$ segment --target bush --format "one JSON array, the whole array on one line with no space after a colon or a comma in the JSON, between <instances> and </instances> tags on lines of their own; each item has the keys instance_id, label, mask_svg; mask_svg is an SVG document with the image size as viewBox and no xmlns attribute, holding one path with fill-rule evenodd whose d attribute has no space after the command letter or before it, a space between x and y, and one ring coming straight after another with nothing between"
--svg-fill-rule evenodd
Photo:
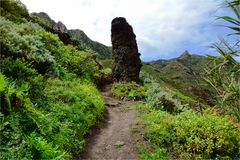
<instances>
[{"instance_id":1,"label":"bush","mask_svg":"<svg viewBox=\"0 0 240 160\"><path fill-rule=\"evenodd\" d=\"M50 101L42 113L38 116L38 112L32 112L31 117L39 117L36 119L39 125L42 133L46 136L48 140L54 141L54 144L56 144L65 150L70 152L74 155L78 155L82 150L85 144L84 137L89 131L90 127L95 124L97 120L102 114L104 110L104 103L102 98L99 93L95 87L92 83L87 81L83 82L78 79L67 80L63 81L56 79L49 79L46 84L46 92L50 99ZM45 121L49 118L49 122Z\"/></svg>"},{"instance_id":2,"label":"bush","mask_svg":"<svg viewBox=\"0 0 240 160\"><path fill-rule=\"evenodd\" d=\"M102 114L104 110L104 103L102 98L92 82L85 80L74 79L61 81L57 79L48 79L46 82L44 91L45 95L44 103L39 103L31 104L27 107L23 107L15 112L11 111L10 114L1 114L1 138L3 139L1 142L1 152L4 157L23 159L24 158L32 159L60 158L76 156L80 154L85 144L84 137L89 131L91 126L95 124L97 120ZM2 91L8 91L5 86L0 86L2 94ZM22 95L21 92L17 94L21 99ZM13 89L17 91L22 91L19 89ZM6 82L0 84L7 84ZM12 153L15 156L11 156Z\"/></svg>"},{"instance_id":3,"label":"bush","mask_svg":"<svg viewBox=\"0 0 240 160\"><path fill-rule=\"evenodd\" d=\"M169 159L168 156L167 150L163 148L158 148L154 153L150 153L146 152L147 153L142 153L142 154L139 158L139 160L167 160Z\"/></svg>"},{"instance_id":4,"label":"bush","mask_svg":"<svg viewBox=\"0 0 240 160\"><path fill-rule=\"evenodd\" d=\"M55 58L56 62L63 67L79 76L88 76L88 77L93 75L93 73L97 71L97 66L94 60L93 59L94 55L88 51L81 51L77 50L77 48L70 45L67 46L62 43L57 36L47 32L43 30L39 30L34 33L37 36L41 37L41 39L45 46L47 50L51 52L51 53Z\"/></svg>"},{"instance_id":5,"label":"bush","mask_svg":"<svg viewBox=\"0 0 240 160\"><path fill-rule=\"evenodd\" d=\"M35 24L28 23L25 25L17 25L9 21L2 17L0 17L0 28L1 36L0 40L1 48L1 52L4 57L24 58L26 61L31 62L32 65L41 73L45 73L53 68L54 68L55 62L54 58L48 50L44 47L44 43L41 41L41 37L40 37L36 35L32 35L31 32L42 29Z\"/></svg>"},{"instance_id":6,"label":"bush","mask_svg":"<svg viewBox=\"0 0 240 160\"><path fill-rule=\"evenodd\" d=\"M31 104L31 102L27 92L29 87L29 85L28 83L24 83L18 86L16 86L14 82L9 82L7 78L0 72L0 106L0 110L3 114L7 114L14 110L17 110L24 107L29 107Z\"/></svg>"},{"instance_id":7,"label":"bush","mask_svg":"<svg viewBox=\"0 0 240 160\"><path fill-rule=\"evenodd\" d=\"M31 148L32 152L38 152L34 154L38 156L34 157L32 158L34 159L39 159L37 158L41 157L41 159L57 159L55 160L62 159L66 159L71 157L67 154L67 153L60 149L59 148L58 146L53 146L53 144L51 143L49 143L40 136L37 136L34 132L27 137L27 139L31 145Z\"/></svg>"},{"instance_id":8,"label":"bush","mask_svg":"<svg viewBox=\"0 0 240 160\"><path fill-rule=\"evenodd\" d=\"M171 113L176 112L177 110L177 108L175 104L177 103L177 101L173 99L170 95L161 89L160 85L158 83L154 83L148 88L147 93L147 102L152 105L155 109L159 109L167 111Z\"/></svg>"},{"instance_id":9,"label":"bush","mask_svg":"<svg viewBox=\"0 0 240 160\"><path fill-rule=\"evenodd\" d=\"M4 16L10 20L18 23L26 22L26 18L30 17L29 16L26 6L19 1L17 0L1 0L0 3L0 8L1 16Z\"/></svg>"},{"instance_id":10,"label":"bush","mask_svg":"<svg viewBox=\"0 0 240 160\"><path fill-rule=\"evenodd\" d=\"M154 110L151 106L145 105L139 105L138 110L144 113L142 117L146 125L145 134L144 134L147 139L158 148L166 147L176 155L176 157L181 157L185 155L190 155L191 159L197 157L202 159L206 159L224 157L232 158L233 159L239 157L239 143L240 139L238 135L239 129L239 124L233 125L227 117L225 117L209 114L202 114L204 115L197 114L190 110L176 115L171 115L167 112Z\"/></svg>"},{"instance_id":11,"label":"bush","mask_svg":"<svg viewBox=\"0 0 240 160\"><path fill-rule=\"evenodd\" d=\"M109 84L113 82L112 70L109 68L105 68L107 69L102 69L98 71L93 74L93 78L96 85L100 88L106 85L107 84Z\"/></svg>"},{"instance_id":12,"label":"bush","mask_svg":"<svg viewBox=\"0 0 240 160\"><path fill-rule=\"evenodd\" d=\"M96 87L92 82L92 75L98 71L92 54L88 51L80 51L72 46L66 46L59 40L58 36L50 33L46 31L37 24L26 21L25 17L21 14L26 12L20 2L13 0L0 1L0 9L4 17L0 16L0 30L1 34L0 39L1 54L0 65L1 69L0 78L0 112L0 135L1 139L0 148L0 158L5 159L69 159L78 156L83 149L85 142L84 137L102 114L104 110L104 103L102 98Z\"/></svg>"},{"instance_id":13,"label":"bush","mask_svg":"<svg viewBox=\"0 0 240 160\"><path fill-rule=\"evenodd\" d=\"M145 89L146 85L145 87L140 85L135 82L130 82L124 83L116 82L118 83L114 83L112 90L112 92L115 96L120 97L127 97L131 99L132 100L143 100L145 99L147 95L146 94L146 87Z\"/></svg>"}]
</instances>

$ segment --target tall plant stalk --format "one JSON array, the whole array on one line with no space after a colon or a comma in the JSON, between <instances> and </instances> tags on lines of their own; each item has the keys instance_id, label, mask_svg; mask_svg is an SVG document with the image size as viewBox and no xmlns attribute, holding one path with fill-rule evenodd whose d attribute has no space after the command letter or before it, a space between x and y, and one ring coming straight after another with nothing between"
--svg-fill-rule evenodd
<instances>
[{"instance_id":1,"label":"tall plant stalk","mask_svg":"<svg viewBox=\"0 0 240 160\"><path fill-rule=\"evenodd\" d=\"M240 0L235 0L227 3L227 7L233 10L234 16L225 16L217 17L217 20L222 20L228 23L225 27L229 28L233 32L226 36L229 36L231 40L237 39L235 43L231 45L224 39L220 39L221 44L213 44L211 47L215 49L221 56L217 57L213 56L209 56L213 63L213 67L206 70L208 76L205 79L208 84L216 91L216 108L221 109L222 113L234 115L240 122L240 63L234 58L240 56L240 36L239 38L240 32Z\"/></svg>"}]
</instances>

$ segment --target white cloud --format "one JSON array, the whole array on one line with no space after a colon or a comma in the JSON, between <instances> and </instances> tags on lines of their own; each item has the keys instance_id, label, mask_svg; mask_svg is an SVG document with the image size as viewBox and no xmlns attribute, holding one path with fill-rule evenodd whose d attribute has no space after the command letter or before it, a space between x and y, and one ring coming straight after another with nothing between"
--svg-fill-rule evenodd
<instances>
[{"instance_id":1,"label":"white cloud","mask_svg":"<svg viewBox=\"0 0 240 160\"><path fill-rule=\"evenodd\" d=\"M66 25L68 29L81 29L92 39L98 41L107 45L111 45L110 36L111 20L116 17L120 16L125 17L132 26L137 37L139 48L143 58L152 57L161 57L161 55L167 55L174 52L178 53L182 51L187 42L195 44L199 44L200 48L208 42L210 43L217 38L218 32L212 27L215 14L223 11L217 8L221 1L215 0L144 0L33 0L21 0L26 5L30 12L38 12L43 11L49 14L50 17L56 21L61 21Z\"/></svg>"}]
</instances>

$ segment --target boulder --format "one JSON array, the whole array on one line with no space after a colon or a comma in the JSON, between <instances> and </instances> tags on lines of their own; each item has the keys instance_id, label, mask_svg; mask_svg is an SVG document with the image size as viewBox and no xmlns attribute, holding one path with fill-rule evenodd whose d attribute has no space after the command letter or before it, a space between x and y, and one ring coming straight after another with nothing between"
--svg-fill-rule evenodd
<instances>
[{"instance_id":1,"label":"boulder","mask_svg":"<svg viewBox=\"0 0 240 160\"><path fill-rule=\"evenodd\" d=\"M136 41L136 37L133 31L133 29L131 25L129 25L125 18L121 17L118 17L112 20L111 29L112 52L113 63L112 70L113 75L116 80L125 82L130 81L134 81L138 82L139 80L139 73L142 65L141 62L140 58L140 54L138 51L137 43Z\"/></svg>"}]
</instances>

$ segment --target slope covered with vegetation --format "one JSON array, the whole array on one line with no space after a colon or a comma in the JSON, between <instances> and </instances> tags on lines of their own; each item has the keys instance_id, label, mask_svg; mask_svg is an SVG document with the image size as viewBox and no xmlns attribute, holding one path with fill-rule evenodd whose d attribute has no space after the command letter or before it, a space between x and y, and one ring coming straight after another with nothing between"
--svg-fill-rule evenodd
<instances>
[{"instance_id":1,"label":"slope covered with vegetation","mask_svg":"<svg viewBox=\"0 0 240 160\"><path fill-rule=\"evenodd\" d=\"M90 47L83 47L85 42L91 41L80 31L71 31L72 37L67 33L57 31L52 28L52 22L40 18L35 14L29 14L25 6L19 0L5 0L0 2L0 45L1 49L0 70L0 115L1 119L0 126L0 159L69 159L78 158L85 145L85 136L102 115L104 111L104 102L98 90L96 85L103 85L107 81L111 81L111 71L107 69L102 70L102 65L98 62L96 54L102 54L102 58L109 57L109 53L105 47L98 46L101 53L97 53ZM186 52L176 59L168 60L161 60L144 64L141 72L142 85L134 82L122 83L113 83L112 95L121 98L125 97L137 102L136 109L139 117L144 126L141 135L153 147L149 150L139 145L138 150L141 155L139 159L239 159L240 139L239 135L240 129L239 119L240 111L240 65L232 56L239 56L239 39L232 47L222 39L222 46L216 45L212 46L223 56L219 57L210 56L209 58L190 54ZM235 0L227 4L236 14L236 19L226 16L218 18L227 21L231 24L229 28L235 31L231 36L239 36L240 15L239 0ZM101 59L103 66L111 67L110 59ZM211 62L212 66L203 67Z\"/></svg>"},{"instance_id":2,"label":"slope covered with vegetation","mask_svg":"<svg viewBox=\"0 0 240 160\"><path fill-rule=\"evenodd\" d=\"M92 57L92 53L88 50L79 50L71 45L66 45L60 40L58 36L47 31L37 23L34 23L26 8L20 1L10 0L0 1L1 16L0 17L0 31L1 61L0 65L1 70L0 74L1 122L0 133L1 141L0 154L2 159L67 159L79 155L83 148L85 142L84 137L88 132L90 127L95 124L97 120L102 114L104 110L104 103L94 83L93 75L101 72L98 68L96 62Z\"/></svg>"},{"instance_id":3,"label":"slope covered with vegetation","mask_svg":"<svg viewBox=\"0 0 240 160\"><path fill-rule=\"evenodd\" d=\"M211 60L204 56L194 55L190 55L188 51L185 51L182 55L177 58L172 59L168 60L159 60L146 63L148 69L152 67L158 75L164 82L169 84L180 91L187 96L193 97L204 103L208 104L212 104L211 100L212 96L211 94L212 90L209 90L209 87L207 87L206 83L203 78L206 74L205 69L207 66L211 65ZM148 72L148 70L144 71ZM143 68L146 69L146 67Z\"/></svg>"},{"instance_id":4,"label":"slope covered with vegetation","mask_svg":"<svg viewBox=\"0 0 240 160\"><path fill-rule=\"evenodd\" d=\"M32 21L38 23L48 31L58 34L59 38L66 44L71 44L77 47L78 49L83 50L89 49L99 54L99 56L101 59L110 58L111 56L111 48L100 43L92 40L81 30L77 29L73 30L74 29L67 30L66 26L61 22L59 22L57 23L48 16L47 13L41 12L39 13L32 13L31 16Z\"/></svg>"},{"instance_id":5,"label":"slope covered with vegetation","mask_svg":"<svg viewBox=\"0 0 240 160\"><path fill-rule=\"evenodd\" d=\"M178 58L170 60L161 60L149 63L143 65L142 72L142 79L145 85L140 85L133 82L129 83L115 83L113 87L112 91L115 96L124 97L134 100L138 100L136 108L141 121L144 125L143 130L140 130L144 137L152 146L152 148L147 148L143 145L138 147L139 154L142 154L139 159L206 159L239 159L240 138L239 137L240 126L239 122L240 108L240 74L240 64L232 57L239 56L239 38L232 46L222 39L220 45L214 44L213 47L219 52L221 56L210 56L208 58L188 54L187 52ZM231 36L239 36L240 14L239 1L233 1L226 4L235 12L235 17L224 16L218 18L230 22L228 27L236 32L230 35L233 41L236 37ZM205 83L212 93L213 102L208 105L197 97L192 93L186 93L186 87L190 85L202 87L201 83L196 83L196 79ZM205 66L202 64L207 64L211 62L211 66Z\"/></svg>"},{"instance_id":6,"label":"slope covered with vegetation","mask_svg":"<svg viewBox=\"0 0 240 160\"><path fill-rule=\"evenodd\" d=\"M73 40L76 40L78 43L79 47L87 49L88 48L89 48L96 52L100 54L100 58L102 59L111 58L111 47L108 47L98 42L92 40L82 31L77 29L75 30L68 30L68 32Z\"/></svg>"}]
</instances>

